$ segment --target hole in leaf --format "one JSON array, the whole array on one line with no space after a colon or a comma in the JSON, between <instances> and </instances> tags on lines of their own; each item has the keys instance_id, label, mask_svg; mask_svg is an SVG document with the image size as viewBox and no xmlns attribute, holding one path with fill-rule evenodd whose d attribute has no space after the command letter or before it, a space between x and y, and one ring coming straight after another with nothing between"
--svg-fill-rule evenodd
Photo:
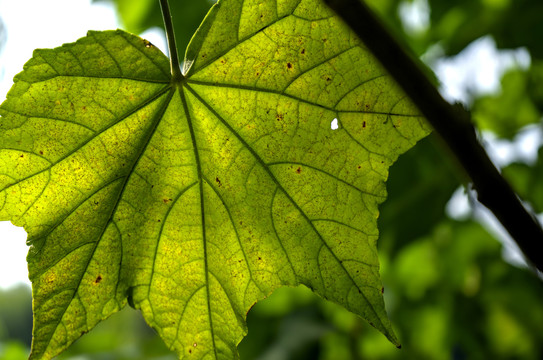
<instances>
[{"instance_id":1,"label":"hole in leaf","mask_svg":"<svg viewBox=\"0 0 543 360\"><path fill-rule=\"evenodd\" d=\"M338 120L339 119L335 118L331 121L331 129L334 130L338 129L339 125L338 124Z\"/></svg>"}]
</instances>

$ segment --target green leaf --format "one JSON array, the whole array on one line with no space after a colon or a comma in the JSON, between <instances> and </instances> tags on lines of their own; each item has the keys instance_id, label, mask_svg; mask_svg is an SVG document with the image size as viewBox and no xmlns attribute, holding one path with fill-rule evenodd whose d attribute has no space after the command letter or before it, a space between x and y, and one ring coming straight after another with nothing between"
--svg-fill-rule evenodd
<instances>
[{"instance_id":1,"label":"green leaf","mask_svg":"<svg viewBox=\"0 0 543 360\"><path fill-rule=\"evenodd\" d=\"M539 147L537 161L535 164L530 165L522 163L513 163L505 167L503 170L504 177L509 181L522 199L529 202L535 213L539 213L543 212L543 188L540 186L543 181L543 147Z\"/></svg>"},{"instance_id":2,"label":"green leaf","mask_svg":"<svg viewBox=\"0 0 543 360\"><path fill-rule=\"evenodd\" d=\"M472 42L481 37L490 34L496 41L498 48L502 49L523 47L527 48L533 58L543 58L543 47L540 40L543 35L543 25L540 15L543 10L543 4L538 0L528 0L504 1L500 0L480 1L461 0L452 2L444 0L429 0L431 29L428 34L432 42L439 42L446 54L451 55L457 54Z\"/></svg>"},{"instance_id":3,"label":"green leaf","mask_svg":"<svg viewBox=\"0 0 543 360\"><path fill-rule=\"evenodd\" d=\"M503 75L501 82L502 88L500 93L486 96L476 99L472 107L473 119L480 129L489 130L502 138L512 139L522 127L539 122L541 117L540 113L530 95L533 92L529 85L531 74L523 70L512 70Z\"/></svg>"},{"instance_id":4,"label":"green leaf","mask_svg":"<svg viewBox=\"0 0 543 360\"><path fill-rule=\"evenodd\" d=\"M145 319L180 357L226 359L237 358L236 346L246 333L245 315L254 303L282 286L306 285L318 294L363 317L398 345L384 310L376 249L378 206L385 198L388 167L428 131L423 119L359 41L319 0L250 1L222 0L213 7L190 44L185 63L186 77L179 83L171 82L168 59L148 42L122 31L90 32L87 37L53 50L36 50L0 108L0 217L26 228L31 246L28 258L34 301L34 336L31 359L50 359L127 303L141 310ZM340 128L330 129L335 118Z\"/></svg>"}]
</instances>

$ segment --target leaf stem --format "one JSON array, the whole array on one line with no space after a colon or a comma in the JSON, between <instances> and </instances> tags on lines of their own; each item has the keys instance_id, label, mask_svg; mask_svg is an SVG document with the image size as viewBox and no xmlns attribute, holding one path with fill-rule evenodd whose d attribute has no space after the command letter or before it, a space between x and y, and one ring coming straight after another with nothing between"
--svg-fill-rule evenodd
<instances>
[{"instance_id":1,"label":"leaf stem","mask_svg":"<svg viewBox=\"0 0 543 360\"><path fill-rule=\"evenodd\" d=\"M477 193L479 202L489 208L517 243L529 262L543 272L543 252L539 249L543 244L543 230L537 219L528 212L510 186L500 174L477 139L477 135L468 113L453 106L444 100L424 73L422 65L399 44L362 0L324 0L349 26L359 37L414 102L451 151L470 178Z\"/></svg>"},{"instance_id":2,"label":"leaf stem","mask_svg":"<svg viewBox=\"0 0 543 360\"><path fill-rule=\"evenodd\" d=\"M184 79L184 77L181 72L180 64L175 40L174 30L172 22L172 17L170 11L168 0L160 0L160 4L161 8L166 31L166 35L169 49L170 57L170 65L171 69L172 81L173 82L177 83Z\"/></svg>"}]
</instances>

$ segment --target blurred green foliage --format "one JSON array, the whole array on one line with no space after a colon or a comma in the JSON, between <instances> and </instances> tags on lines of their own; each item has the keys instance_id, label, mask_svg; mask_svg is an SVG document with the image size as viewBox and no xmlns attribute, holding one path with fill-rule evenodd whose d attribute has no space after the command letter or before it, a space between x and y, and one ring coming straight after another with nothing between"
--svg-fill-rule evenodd
<instances>
[{"instance_id":1,"label":"blurred green foliage","mask_svg":"<svg viewBox=\"0 0 543 360\"><path fill-rule=\"evenodd\" d=\"M488 34L492 35L500 48L506 48L527 47L533 57L543 58L543 44L540 40L543 36L543 22L540 17L543 12L543 2L536 0L459 0L455 1L437 0L430 0L432 31L428 31L429 41L441 43L448 54L456 54L477 38Z\"/></svg>"},{"instance_id":2,"label":"blurred green foliage","mask_svg":"<svg viewBox=\"0 0 543 360\"><path fill-rule=\"evenodd\" d=\"M460 221L447 218L445 207L452 194L464 180L459 168L450 159L433 134L418 144L391 168L388 184L389 199L381 206L379 247L387 308L402 343L402 349L398 350L379 333L354 315L315 296L304 287L282 289L254 306L248 315L249 333L239 346L242 359L278 360L287 359L355 360L366 359L543 359L543 284L533 273L506 263L502 258L502 246L487 230L470 218ZM394 32L419 55L438 45L445 55L455 55L481 36L491 35L500 48L525 47L530 52L531 64L527 69L513 68L504 75L499 92L472 99L471 111L478 126L505 139L512 139L528 124L541 124L543 103L543 3L539 0L428 0L430 24L419 32L407 31L398 9L413 2L406 0L367 0ZM175 359L150 329L145 326L138 313L128 308L101 324L92 332L82 337L61 359ZM0 360L25 359L29 346L30 293L26 288L0 292ZM536 212L543 213L543 143L534 164L513 163L503 170L505 176ZM139 32L154 26L163 26L157 0L108 0L115 3L127 31ZM207 0L172 0L178 46L183 50L212 2Z\"/></svg>"},{"instance_id":3,"label":"blurred green foliage","mask_svg":"<svg viewBox=\"0 0 543 360\"><path fill-rule=\"evenodd\" d=\"M481 130L490 130L500 137L511 139L515 136L520 129L527 125L539 122L541 115L540 111L530 95L531 89L531 72L520 69L513 69L505 74L502 79L501 84L502 89L499 93L488 95L475 99L473 106L473 118Z\"/></svg>"},{"instance_id":4,"label":"blurred green foliage","mask_svg":"<svg viewBox=\"0 0 543 360\"><path fill-rule=\"evenodd\" d=\"M505 73L501 80L501 88L498 93L486 95L473 99L472 109L473 119L481 130L487 130L502 138L511 140L524 126L541 123L541 116L543 109L543 60L532 55L532 65L526 69L515 67Z\"/></svg>"},{"instance_id":5,"label":"blurred green foliage","mask_svg":"<svg viewBox=\"0 0 543 360\"><path fill-rule=\"evenodd\" d=\"M505 177L514 187L519 195L531 205L535 212L539 213L543 213L543 147L539 147L537 162L531 165L517 162L509 165L502 170Z\"/></svg>"},{"instance_id":6,"label":"blurred green foliage","mask_svg":"<svg viewBox=\"0 0 543 360\"><path fill-rule=\"evenodd\" d=\"M22 285L8 290L4 290L0 289L0 341L11 340L15 340L29 344L31 340L32 319L31 292L28 287Z\"/></svg>"}]
</instances>

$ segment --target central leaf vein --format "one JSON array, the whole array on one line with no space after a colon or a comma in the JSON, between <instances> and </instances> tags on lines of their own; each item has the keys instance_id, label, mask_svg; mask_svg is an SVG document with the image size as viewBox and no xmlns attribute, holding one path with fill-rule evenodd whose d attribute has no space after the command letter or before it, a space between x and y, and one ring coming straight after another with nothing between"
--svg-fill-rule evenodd
<instances>
[{"instance_id":1,"label":"central leaf vein","mask_svg":"<svg viewBox=\"0 0 543 360\"><path fill-rule=\"evenodd\" d=\"M275 183L278 188L295 208L316 235L332 256L334 260L341 268L347 276L352 284L358 288L358 286L350 274L339 259L335 253L324 239L321 233L316 228L305 212L301 209L299 205L286 190L257 152L245 140L239 133L235 131L229 123L188 84L185 84L186 88L227 128L243 145L253 156L267 174L271 180ZM362 291L359 292L365 300L375 317L381 321L373 305Z\"/></svg>"},{"instance_id":2,"label":"central leaf vein","mask_svg":"<svg viewBox=\"0 0 543 360\"><path fill-rule=\"evenodd\" d=\"M201 219L202 233L203 249L204 267L205 283L207 302L208 318L210 329L213 350L215 355L215 359L218 359L217 349L216 349L214 329L211 308L209 276L207 246L206 231L205 208L204 197L203 180L204 182L198 149L198 145L197 143L191 116L185 96L181 88L179 92L181 99L191 137L197 171L200 196L200 205Z\"/></svg>"}]
</instances>

